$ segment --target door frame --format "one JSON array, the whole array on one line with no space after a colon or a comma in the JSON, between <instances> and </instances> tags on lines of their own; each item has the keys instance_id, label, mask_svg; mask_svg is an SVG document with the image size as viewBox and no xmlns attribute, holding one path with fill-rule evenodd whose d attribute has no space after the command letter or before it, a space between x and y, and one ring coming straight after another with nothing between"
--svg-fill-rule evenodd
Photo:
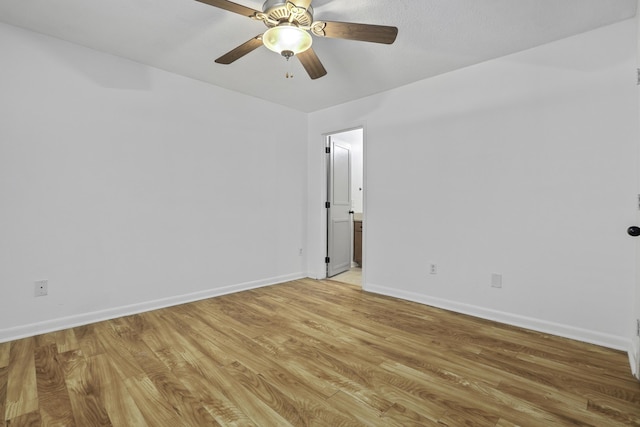
<instances>
[{"instance_id":1,"label":"door frame","mask_svg":"<svg viewBox=\"0 0 640 427\"><path fill-rule=\"evenodd\" d=\"M636 259L635 295L633 307L633 323L629 352L629 359L634 376L640 381L640 242L636 240L635 250L636 248L635 261ZM638 43L636 54L636 64L638 67L638 84L640 85L640 45ZM640 36L640 9L635 18L637 35ZM637 94L639 113L640 111L640 86L638 88ZM640 213L636 210L636 221L640 221ZM640 158L637 157L637 167L640 171ZM640 0L638 0L636 5L640 8ZM640 117L639 115L637 125L640 126ZM640 239L639 236L634 239ZM640 139L637 143L640 144ZM635 155L638 156L638 151ZM636 185L640 184L637 181Z\"/></svg>"},{"instance_id":2,"label":"door frame","mask_svg":"<svg viewBox=\"0 0 640 427\"><path fill-rule=\"evenodd\" d=\"M361 129L362 130L363 170L363 223L368 209L367 200L367 167L366 128L363 124L323 133L320 141L322 153L325 153L326 146L330 136L338 134ZM328 202L328 172L329 168L328 157L326 154L322 156L321 172L322 170L322 179L320 180L322 200ZM362 244L362 280L361 287L364 288L366 281L366 270L367 227L363 227ZM323 202L321 219L322 237L322 245L325 255L328 242L327 228L328 211L324 206ZM327 279L326 263L323 272L320 278Z\"/></svg>"}]
</instances>

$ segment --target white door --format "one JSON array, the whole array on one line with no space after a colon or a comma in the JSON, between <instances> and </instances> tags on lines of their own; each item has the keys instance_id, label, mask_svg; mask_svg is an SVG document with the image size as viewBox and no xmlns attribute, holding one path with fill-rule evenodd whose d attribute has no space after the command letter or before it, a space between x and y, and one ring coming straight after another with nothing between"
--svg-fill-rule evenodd
<instances>
[{"instance_id":1,"label":"white door","mask_svg":"<svg viewBox=\"0 0 640 427\"><path fill-rule=\"evenodd\" d=\"M351 225L349 212L351 207L351 161L350 150L348 146L334 141L329 136L328 147L328 180L327 227L327 277L331 277L348 270L351 263Z\"/></svg>"},{"instance_id":2,"label":"white door","mask_svg":"<svg viewBox=\"0 0 640 427\"><path fill-rule=\"evenodd\" d=\"M637 241L636 246L636 279L635 308L634 312L636 325L633 332L632 341L632 345L630 357L635 376L640 380L640 237L636 237ZM638 101L640 107L640 68L638 68ZM637 17L638 37L640 37L640 12ZM638 45L637 63L640 67L640 42ZM637 219L639 223L635 225L640 225L640 212ZM638 126L640 126L640 114L638 120ZM638 2L638 7L640 7L640 0Z\"/></svg>"}]
</instances>

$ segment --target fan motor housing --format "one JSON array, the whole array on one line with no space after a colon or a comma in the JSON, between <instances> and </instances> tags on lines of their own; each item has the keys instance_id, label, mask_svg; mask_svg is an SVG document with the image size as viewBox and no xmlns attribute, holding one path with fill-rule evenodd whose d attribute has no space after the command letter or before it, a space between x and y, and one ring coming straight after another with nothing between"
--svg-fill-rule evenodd
<instances>
[{"instance_id":1,"label":"fan motor housing","mask_svg":"<svg viewBox=\"0 0 640 427\"><path fill-rule=\"evenodd\" d=\"M281 22L289 20L291 13L289 8L287 5L289 2L285 0L267 0L263 5L263 11L267 16L268 19L264 21L267 26L274 26L268 22L270 21ZM310 27L313 22L313 9L310 5L305 13L298 15L294 18L293 22L300 26L306 27Z\"/></svg>"}]
</instances>

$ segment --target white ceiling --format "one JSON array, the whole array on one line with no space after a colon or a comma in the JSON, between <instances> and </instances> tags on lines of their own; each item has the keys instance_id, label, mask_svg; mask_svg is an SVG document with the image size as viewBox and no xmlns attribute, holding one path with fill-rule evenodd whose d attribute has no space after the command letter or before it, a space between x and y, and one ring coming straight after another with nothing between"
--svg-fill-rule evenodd
<instances>
[{"instance_id":1,"label":"white ceiling","mask_svg":"<svg viewBox=\"0 0 640 427\"><path fill-rule=\"evenodd\" d=\"M328 71L328 76L311 81L297 60L288 65L282 57L262 47L230 65L214 64L216 58L264 31L264 25L257 21L192 0L0 0L0 21L35 31L155 67L277 103L305 112L310 112L356 99L477 63L526 49L633 17L636 12L637 0L313 0L314 19L397 26L400 30L395 44L387 45L314 37L314 49ZM261 10L261 0L237 0L236 3ZM294 72L295 79L285 79L286 71Z\"/></svg>"}]
</instances>

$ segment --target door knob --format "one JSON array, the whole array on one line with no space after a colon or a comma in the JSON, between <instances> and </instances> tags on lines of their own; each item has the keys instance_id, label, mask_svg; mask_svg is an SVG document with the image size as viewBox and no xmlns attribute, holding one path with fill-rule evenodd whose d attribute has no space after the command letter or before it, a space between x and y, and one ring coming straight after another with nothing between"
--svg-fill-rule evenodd
<instances>
[{"instance_id":1,"label":"door knob","mask_svg":"<svg viewBox=\"0 0 640 427\"><path fill-rule=\"evenodd\" d=\"M634 226L632 226L627 229L627 233L631 236L635 237L640 236L640 227Z\"/></svg>"}]
</instances>

